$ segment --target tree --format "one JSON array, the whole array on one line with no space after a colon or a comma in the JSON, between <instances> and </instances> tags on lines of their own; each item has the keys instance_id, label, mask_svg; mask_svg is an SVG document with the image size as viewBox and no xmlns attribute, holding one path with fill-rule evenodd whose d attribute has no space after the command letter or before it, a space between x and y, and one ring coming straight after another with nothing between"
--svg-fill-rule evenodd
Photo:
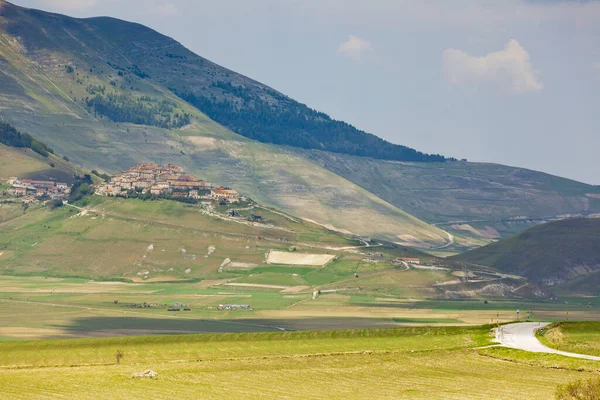
<instances>
[{"instance_id":1,"label":"tree","mask_svg":"<svg viewBox=\"0 0 600 400\"><path fill-rule=\"evenodd\" d=\"M78 177L71 190L69 198L69 202L75 202L85 197L94 193L94 189L93 189L91 177L89 174L86 174L82 177Z\"/></svg>"},{"instance_id":2,"label":"tree","mask_svg":"<svg viewBox=\"0 0 600 400\"><path fill-rule=\"evenodd\" d=\"M55 199L50 201L49 201L47 205L50 210L54 210L55 209L63 206L63 201L60 199Z\"/></svg>"},{"instance_id":3,"label":"tree","mask_svg":"<svg viewBox=\"0 0 600 400\"><path fill-rule=\"evenodd\" d=\"M37 153L47 158L49 154L54 154L54 151L49 147L43 143L38 141L28 134L19 132L16 128L4 122L0 121L0 143L10 146L24 148L30 148Z\"/></svg>"}]
</instances>

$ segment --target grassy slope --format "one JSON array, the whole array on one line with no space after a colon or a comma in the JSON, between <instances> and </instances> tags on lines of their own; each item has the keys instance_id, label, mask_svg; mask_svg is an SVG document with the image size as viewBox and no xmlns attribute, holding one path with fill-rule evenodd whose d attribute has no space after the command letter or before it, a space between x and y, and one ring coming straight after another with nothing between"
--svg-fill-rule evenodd
<instances>
[{"instance_id":1,"label":"grassy slope","mask_svg":"<svg viewBox=\"0 0 600 400\"><path fill-rule=\"evenodd\" d=\"M441 222L484 219L491 220L516 216L542 217L566 213L577 213L600 210L600 203L595 202L584 194L600 192L597 187L535 171L494 164L458 162L454 163L412 163L371 160L367 163L356 157L344 157L339 161L336 156L323 152L309 152L309 156L328 168L388 200L417 215L430 221ZM360 164L364 167L357 175L356 170Z\"/></svg>"},{"instance_id":2,"label":"grassy slope","mask_svg":"<svg viewBox=\"0 0 600 400\"><path fill-rule=\"evenodd\" d=\"M65 31L60 29L32 39L40 47L25 54L20 42L5 33L0 33L0 62L4 66L0 75L7 83L0 94L0 116L48 143L60 153L68 155L73 161L86 167L113 172L141 161L172 162L185 166L188 170L213 182L238 188L264 204L275 206L293 214L344 230L364 235L372 235L425 247L447 243L447 236L442 230L426 224L342 178L284 148L251 142L223 128L189 105L181 101L158 83L133 77L126 90L136 96L146 95L158 98L167 98L176 103L178 108L193 115L193 123L185 128L171 131L154 127L128 124L115 124L106 119L88 114L79 100L90 94L84 89L90 85L109 85L108 81L124 79L103 60L108 57L118 64L125 63L126 56L116 50L123 43L112 46L107 38L83 27L77 22L70 29L81 37L80 42L64 39ZM50 23L43 18L40 23L35 15L24 14L8 18L21 19L23 24ZM70 74L60 65L75 64L75 72ZM78 53L77 46L83 46Z\"/></svg>"},{"instance_id":3,"label":"grassy slope","mask_svg":"<svg viewBox=\"0 0 600 400\"><path fill-rule=\"evenodd\" d=\"M563 322L550 325L546 327L538 334L538 338L547 346L570 352L600 356L600 322Z\"/></svg>"},{"instance_id":4,"label":"grassy slope","mask_svg":"<svg viewBox=\"0 0 600 400\"><path fill-rule=\"evenodd\" d=\"M584 276L600 269L600 252L597 245L600 238L600 219L579 219L564 220L536 226L520 234L469 252L454 257L455 259L481 265L489 266L505 272L523 276L537 283L550 284L561 283ZM593 293L597 293L597 288L592 285L581 289L591 289ZM597 274L590 275L597 278Z\"/></svg>"},{"instance_id":5,"label":"grassy slope","mask_svg":"<svg viewBox=\"0 0 600 400\"><path fill-rule=\"evenodd\" d=\"M488 327L461 329L454 328L324 332L252 334L87 340L51 342L7 343L0 345L3 354L2 367L21 365L30 367L19 369L4 369L0 375L3 394L16 399L38 398L47 395L66 395L77 398L172 398L175 392L178 398L213 398L234 397L238 398L275 397L298 398L441 398L445 399L518 398L525 392L529 398L550 398L556 385L591 374L529 366L523 363L508 363L479 355L468 348L486 343ZM157 380L133 380L130 374L152 368L160 374ZM126 354L121 365L115 365L114 358L117 348ZM42 369L30 366L49 366Z\"/></svg>"},{"instance_id":6,"label":"grassy slope","mask_svg":"<svg viewBox=\"0 0 600 400\"><path fill-rule=\"evenodd\" d=\"M315 251L310 247L304 247L302 243L310 245L344 247L355 243L318 226L307 223L295 223L274 213L267 221L281 228L275 229L223 221L200 213L198 207L170 201L145 202L136 200L103 199L95 196L87 206L93 210L86 215L77 215L80 211L68 206L52 211L41 205L31 207L26 214L0 226L0 247L5 253L2 268L4 272L15 273L108 277L125 276L132 279L140 271L150 270L150 276L163 276L200 278L221 277L216 271L224 259L260 265L264 262L264 254L271 249L287 250L293 242L300 251ZM213 246L217 249L208 256L209 246ZM193 271L188 274L183 273L189 268ZM155 249L147 250L152 245Z\"/></svg>"},{"instance_id":7,"label":"grassy slope","mask_svg":"<svg viewBox=\"0 0 600 400\"><path fill-rule=\"evenodd\" d=\"M0 94L0 114L21 128L29 131L89 169L100 167L111 172L139 161L147 160L176 162L215 182L243 188L245 192L267 204L283 208L290 213L357 233L425 246L421 241L443 245L447 238L444 232L414 220L400 209L429 222L446 222L450 220L492 220L472 223L472 228L489 233L479 234L444 226L457 234L457 240L462 247L471 247L483 244L495 238L493 228L503 235L517 232L529 224L522 222L503 222L499 219L517 216L544 217L560 214L600 210L600 200L584 196L589 192L598 192L597 188L534 172L502 166L464 163L426 164L404 164L316 152L305 152L250 142L216 124L189 105L180 101L166 88L177 87L212 90L211 82L227 80L261 91L270 91L265 86L227 70L191 53L174 41L141 26L104 18L77 20L43 13L23 12L18 9L7 14L12 35L0 34L0 59L4 92ZM151 127L111 123L104 118L95 119L82 108L81 99L87 96L86 86L103 84L111 90L108 81L122 82L115 69L106 64L107 60L123 69L138 64L151 77L127 82L127 93L172 99L181 110L194 114L194 124L181 130L168 131ZM65 63L76 68L72 75L65 71ZM148 52L146 48L159 48L165 51ZM22 42L15 41L13 35L21 36Z\"/></svg>"},{"instance_id":8,"label":"grassy slope","mask_svg":"<svg viewBox=\"0 0 600 400\"><path fill-rule=\"evenodd\" d=\"M46 158L36 153L29 149L22 149L10 147L0 144L0 182L4 183L10 176L16 176L21 178L38 179L54 179L60 181L71 182L74 174L83 172L82 171L63 159L54 155L50 155ZM49 164L54 163L54 168Z\"/></svg>"},{"instance_id":9,"label":"grassy slope","mask_svg":"<svg viewBox=\"0 0 600 400\"><path fill-rule=\"evenodd\" d=\"M600 193L600 188L547 174L529 170L493 164L457 162L453 163L411 163L376 160L311 151L302 153L337 174L346 178L389 202L426 221L438 223L441 227L461 233L469 232L458 229L452 221L463 221L483 233L471 236L495 239L496 235L485 235L486 226L493 228L503 236L516 233L541 221L531 221L537 219L544 220L555 215L570 214L595 213L600 212L600 200L587 196L591 193ZM522 220L506 220L514 217L528 217Z\"/></svg>"}]
</instances>

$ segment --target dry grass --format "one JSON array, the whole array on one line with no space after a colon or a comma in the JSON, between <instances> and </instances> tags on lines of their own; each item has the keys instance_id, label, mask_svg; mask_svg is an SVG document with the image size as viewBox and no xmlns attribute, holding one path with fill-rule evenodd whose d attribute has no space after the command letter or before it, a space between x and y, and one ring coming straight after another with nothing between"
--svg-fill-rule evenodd
<instances>
[{"instance_id":1,"label":"dry grass","mask_svg":"<svg viewBox=\"0 0 600 400\"><path fill-rule=\"evenodd\" d=\"M399 399L514 399L522 398L535 399L550 399L558 384L590 375L572 371L545 369L516 363L509 363L480 356L470 350L451 351L436 351L313 356L258 357L243 359L175 362L145 361L134 364L110 365L87 367L61 367L37 369L5 370L0 373L0 385L3 389L0 397L14 399L37 399L63 397L82 399L117 399L150 398L155 399L290 398L319 399L323 398L350 399L380 398ZM157 380L130 379L131 374L147 369L156 370L159 375Z\"/></svg>"}]
</instances>

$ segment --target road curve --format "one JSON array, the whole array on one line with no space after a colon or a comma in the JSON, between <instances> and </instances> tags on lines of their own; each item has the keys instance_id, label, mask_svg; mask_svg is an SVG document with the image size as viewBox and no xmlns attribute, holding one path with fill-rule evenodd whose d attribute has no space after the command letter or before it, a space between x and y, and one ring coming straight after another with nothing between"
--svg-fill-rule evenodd
<instances>
[{"instance_id":1,"label":"road curve","mask_svg":"<svg viewBox=\"0 0 600 400\"><path fill-rule=\"evenodd\" d=\"M505 325L496 330L496 340L503 345L507 347L532 352L557 354L569 357L600 361L600 357L588 355L566 352L550 348L544 345L536 338L535 334L536 330L550 324L545 322L525 322Z\"/></svg>"}]
</instances>

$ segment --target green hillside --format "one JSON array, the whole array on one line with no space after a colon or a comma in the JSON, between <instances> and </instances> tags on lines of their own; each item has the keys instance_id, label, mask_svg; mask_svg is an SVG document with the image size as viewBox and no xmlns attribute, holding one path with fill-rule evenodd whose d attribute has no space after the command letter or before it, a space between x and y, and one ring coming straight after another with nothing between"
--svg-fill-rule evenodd
<instances>
[{"instance_id":1,"label":"green hillside","mask_svg":"<svg viewBox=\"0 0 600 400\"><path fill-rule=\"evenodd\" d=\"M12 176L17 176L21 178L30 179L52 180L68 182L72 182L74 174L82 173L81 170L62 158L53 154L46 157L40 155L29 149L11 147L0 144L0 184L4 184L7 179Z\"/></svg>"},{"instance_id":2,"label":"green hillside","mask_svg":"<svg viewBox=\"0 0 600 400\"><path fill-rule=\"evenodd\" d=\"M416 163L398 162L337 155L324 152L312 151L302 153L320 165L358 185L394 205L430 223L456 234L490 241L518 233L537 224L550 221L561 215L586 215L600 212L600 188L571 180L535 171L495 164L463 162L429 163Z\"/></svg>"},{"instance_id":3,"label":"green hillside","mask_svg":"<svg viewBox=\"0 0 600 400\"><path fill-rule=\"evenodd\" d=\"M574 291L578 290L591 293L598 294L598 286L600 274L600 218L578 218L563 220L540 225L527 230L522 233L452 258L474 264L489 266L504 272L523 276L534 282L548 286L556 286Z\"/></svg>"},{"instance_id":4,"label":"green hillside","mask_svg":"<svg viewBox=\"0 0 600 400\"><path fill-rule=\"evenodd\" d=\"M21 130L30 132L61 154L66 154L74 162L87 168L114 172L143 161L174 162L209 181L234 187L265 205L269 205L338 230L424 247L440 246L448 243L448 236L443 230L428 225L355 185L285 148L250 141L217 124L171 92L156 71L174 71L173 58L132 61L136 57L148 57L156 53L145 49L164 46L168 49L176 45L174 41L141 26L108 19L81 20L20 8L5 2L0 12L0 78L4 83L0 92L0 116ZM137 34L135 50L130 40L132 32L122 35L124 27L130 27ZM138 70L143 61L146 69L152 66L157 70L146 73ZM117 23L112 35L102 31ZM139 114L143 120L122 121ZM182 120L190 123L178 128Z\"/></svg>"},{"instance_id":5,"label":"green hillside","mask_svg":"<svg viewBox=\"0 0 600 400\"><path fill-rule=\"evenodd\" d=\"M337 230L428 249L442 247L448 252L479 246L555 215L600 212L600 200L586 194L597 194L600 189L534 172L510 167L454 162L399 162L347 155L339 152L394 159L428 161L439 160L400 146L393 146L299 104L272 89L191 53L177 42L143 26L109 18L78 19L14 6L3 1L0 7L0 118L25 131L82 167L114 172L143 161L176 163L206 180L235 188L264 204ZM305 117L306 126L288 116L293 114ZM246 137L290 146L274 145L251 140ZM450 221L467 221L457 225ZM241 126L243 120L252 126Z\"/></svg>"}]
</instances>

